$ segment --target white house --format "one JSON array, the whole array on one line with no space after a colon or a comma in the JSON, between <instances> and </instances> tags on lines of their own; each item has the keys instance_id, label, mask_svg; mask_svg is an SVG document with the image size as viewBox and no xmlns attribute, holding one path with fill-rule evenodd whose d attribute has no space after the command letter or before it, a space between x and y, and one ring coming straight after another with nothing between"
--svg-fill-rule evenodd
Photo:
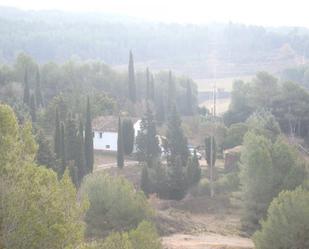
<instances>
[{"instance_id":1,"label":"white house","mask_svg":"<svg viewBox=\"0 0 309 249\"><path fill-rule=\"evenodd\" d=\"M118 127L118 117L116 116L101 116L96 118L95 118L92 123L93 129L93 142L94 150L103 151L117 152ZM134 124L135 134L135 138L139 129L140 131L140 120L133 120L133 122L136 121Z\"/></svg>"}]
</instances>

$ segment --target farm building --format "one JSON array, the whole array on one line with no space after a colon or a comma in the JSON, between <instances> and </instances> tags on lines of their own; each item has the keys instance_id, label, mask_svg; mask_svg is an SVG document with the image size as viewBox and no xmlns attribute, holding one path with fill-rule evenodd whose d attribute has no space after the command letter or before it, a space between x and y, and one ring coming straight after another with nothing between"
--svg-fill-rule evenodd
<instances>
[{"instance_id":1,"label":"farm building","mask_svg":"<svg viewBox=\"0 0 309 249\"><path fill-rule=\"evenodd\" d=\"M92 123L93 131L93 142L94 150L104 151L117 152L118 127L118 117L116 116L101 116L96 118L95 118ZM134 122L135 136L136 136L139 129L140 120L131 120Z\"/></svg>"}]
</instances>

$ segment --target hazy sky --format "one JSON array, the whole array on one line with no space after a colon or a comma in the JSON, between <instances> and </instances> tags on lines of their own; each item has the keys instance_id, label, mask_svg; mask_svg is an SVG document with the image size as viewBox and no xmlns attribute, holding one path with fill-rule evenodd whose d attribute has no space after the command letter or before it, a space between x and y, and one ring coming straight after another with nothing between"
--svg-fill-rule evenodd
<instances>
[{"instance_id":1,"label":"hazy sky","mask_svg":"<svg viewBox=\"0 0 309 249\"><path fill-rule=\"evenodd\" d=\"M111 13L124 14L130 16L159 21L168 22L195 23L206 23L214 21L223 22L227 22L231 21L252 24L272 26L304 26L309 27L309 0L211 0L0 0L0 5L7 6L11 6L26 9L38 10L43 9L53 9L73 11L97 11Z\"/></svg>"}]
</instances>

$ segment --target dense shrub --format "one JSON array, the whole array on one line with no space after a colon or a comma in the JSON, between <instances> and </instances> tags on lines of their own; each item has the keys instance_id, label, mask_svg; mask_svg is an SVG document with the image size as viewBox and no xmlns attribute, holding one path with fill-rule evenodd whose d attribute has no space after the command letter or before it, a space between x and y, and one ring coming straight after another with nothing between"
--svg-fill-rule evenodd
<instances>
[{"instance_id":1,"label":"dense shrub","mask_svg":"<svg viewBox=\"0 0 309 249\"><path fill-rule=\"evenodd\" d=\"M147 202L145 195L141 191L136 191L131 183L121 177L112 177L104 173L98 173L87 176L83 183L81 191L83 196L88 198L90 202L90 207L86 214L85 220L87 224L87 233L94 236L101 235L110 230L116 230L120 231L130 229L136 227L143 219L147 219L151 217L152 211Z\"/></svg>"},{"instance_id":2,"label":"dense shrub","mask_svg":"<svg viewBox=\"0 0 309 249\"><path fill-rule=\"evenodd\" d=\"M257 249L287 249L296 248L302 249L309 248L309 191L298 188L297 190L281 192L279 196L273 200L268 210L268 215L266 220L262 222L262 226L261 230L256 232L253 237L254 243Z\"/></svg>"}]
</instances>

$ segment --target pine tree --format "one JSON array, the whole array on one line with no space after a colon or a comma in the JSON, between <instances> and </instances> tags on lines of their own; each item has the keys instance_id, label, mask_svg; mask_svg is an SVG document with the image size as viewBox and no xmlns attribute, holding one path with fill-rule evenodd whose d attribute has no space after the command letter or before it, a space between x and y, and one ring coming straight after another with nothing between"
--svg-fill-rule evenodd
<instances>
[{"instance_id":1,"label":"pine tree","mask_svg":"<svg viewBox=\"0 0 309 249\"><path fill-rule=\"evenodd\" d=\"M131 119L124 119L122 122L122 129L124 148L124 152L126 155L130 155L133 151L134 146L135 134L133 123Z\"/></svg>"},{"instance_id":2,"label":"pine tree","mask_svg":"<svg viewBox=\"0 0 309 249\"><path fill-rule=\"evenodd\" d=\"M175 106L174 105L171 112L168 120L167 135L166 135L168 143L168 149L170 154L168 160L173 164L174 164L177 156L180 156L182 160L183 166L186 166L189 153L187 145L187 140L185 136L184 135L181 125L181 119L177 111Z\"/></svg>"},{"instance_id":3,"label":"pine tree","mask_svg":"<svg viewBox=\"0 0 309 249\"><path fill-rule=\"evenodd\" d=\"M35 94L35 98L37 106L38 107L42 107L44 106L43 102L43 98L41 89L40 76L39 68L38 67L36 77Z\"/></svg>"},{"instance_id":4,"label":"pine tree","mask_svg":"<svg viewBox=\"0 0 309 249\"><path fill-rule=\"evenodd\" d=\"M118 130L117 147L117 164L118 168L123 168L124 166L124 151L123 138L122 129L121 120L119 116L118 126Z\"/></svg>"},{"instance_id":5,"label":"pine tree","mask_svg":"<svg viewBox=\"0 0 309 249\"><path fill-rule=\"evenodd\" d=\"M59 160L61 157L61 129L60 125L59 112L57 108L56 110L55 124L54 141L54 151L56 155L56 156Z\"/></svg>"},{"instance_id":6,"label":"pine tree","mask_svg":"<svg viewBox=\"0 0 309 249\"><path fill-rule=\"evenodd\" d=\"M173 107L176 105L176 92L175 85L174 81L172 77L172 73L173 72L169 71L168 82L167 99L167 108L168 112L171 112Z\"/></svg>"},{"instance_id":7,"label":"pine tree","mask_svg":"<svg viewBox=\"0 0 309 249\"><path fill-rule=\"evenodd\" d=\"M159 146L159 142L157 136L156 127L153 115L151 110L147 104L147 111L141 120L140 129L136 139L137 150L137 154L140 161L144 161L148 164L146 165L151 168L157 159L159 158L161 150Z\"/></svg>"},{"instance_id":8,"label":"pine tree","mask_svg":"<svg viewBox=\"0 0 309 249\"><path fill-rule=\"evenodd\" d=\"M30 104L30 89L28 79L28 71L26 67L24 74L24 90L23 99L23 103L29 106Z\"/></svg>"},{"instance_id":9,"label":"pine tree","mask_svg":"<svg viewBox=\"0 0 309 249\"><path fill-rule=\"evenodd\" d=\"M66 159L65 142L65 129L63 121L61 124L61 129L60 140L61 138L60 145L61 145L60 150L60 158L61 167L59 171L61 177L63 175L66 168Z\"/></svg>"},{"instance_id":10,"label":"pine tree","mask_svg":"<svg viewBox=\"0 0 309 249\"><path fill-rule=\"evenodd\" d=\"M128 84L129 98L134 104L136 101L136 92L135 77L134 64L132 51L130 51L129 59L128 72Z\"/></svg>"},{"instance_id":11,"label":"pine tree","mask_svg":"<svg viewBox=\"0 0 309 249\"><path fill-rule=\"evenodd\" d=\"M192 115L193 113L192 98L192 92L191 83L188 81L187 80L186 93L187 109L187 115Z\"/></svg>"},{"instance_id":12,"label":"pine tree","mask_svg":"<svg viewBox=\"0 0 309 249\"><path fill-rule=\"evenodd\" d=\"M36 107L35 98L33 94L32 94L30 98L30 112L31 118L33 123L36 122Z\"/></svg>"},{"instance_id":13,"label":"pine tree","mask_svg":"<svg viewBox=\"0 0 309 249\"><path fill-rule=\"evenodd\" d=\"M87 101L86 115L85 134L85 160L87 169L87 173L92 173L93 169L94 156L93 155L93 141L92 122L91 116L90 101L88 96Z\"/></svg>"}]
</instances>

